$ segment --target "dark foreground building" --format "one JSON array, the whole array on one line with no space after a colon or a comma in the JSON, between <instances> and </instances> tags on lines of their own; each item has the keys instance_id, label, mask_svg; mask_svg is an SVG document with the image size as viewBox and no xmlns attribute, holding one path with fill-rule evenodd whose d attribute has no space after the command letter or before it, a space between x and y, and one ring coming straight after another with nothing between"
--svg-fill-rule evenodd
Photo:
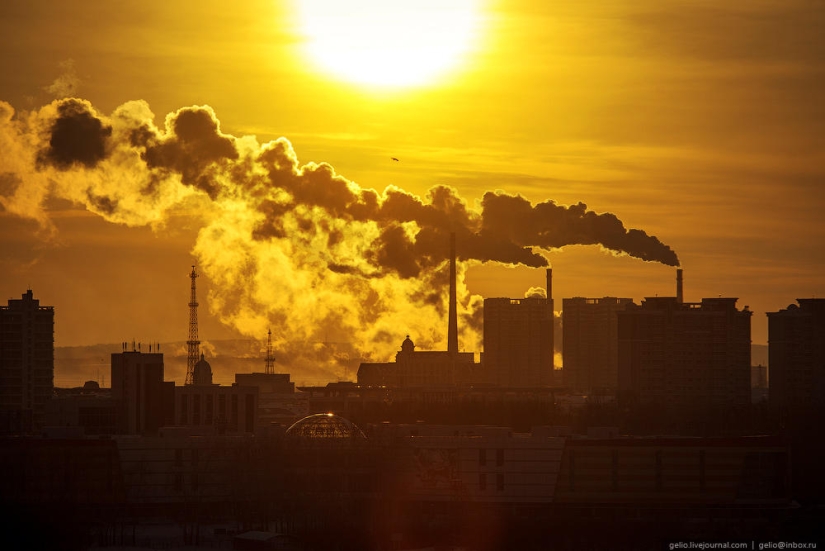
<instances>
[{"instance_id":1,"label":"dark foreground building","mask_svg":"<svg viewBox=\"0 0 825 551\"><path fill-rule=\"evenodd\" d=\"M684 540L729 540L743 535L760 542L801 536L809 524L794 505L789 489L789 452L782 439L773 437L713 438L663 438L559 436L558 427L538 427L527 433L515 433L510 428L472 425L372 425L363 429L333 414L316 414L301 420L276 437L226 436L180 436L162 431L158 437L116 437L104 440L5 440L0 447L0 493L5 505L25 512L27 525L55 526L78 541L125 545L229 545L232 536L252 531L286 535L302 549L372 549L463 548L476 551L507 549L662 549L669 542ZM164 541L153 540L149 529L161 522L172 528ZM54 514L59 510L71 512L68 517Z\"/></svg>"}]
</instances>

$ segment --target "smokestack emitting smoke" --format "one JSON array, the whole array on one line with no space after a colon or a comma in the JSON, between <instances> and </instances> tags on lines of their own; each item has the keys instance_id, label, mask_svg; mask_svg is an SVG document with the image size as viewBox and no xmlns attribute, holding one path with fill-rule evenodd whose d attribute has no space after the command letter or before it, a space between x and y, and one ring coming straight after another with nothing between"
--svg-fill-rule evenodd
<instances>
[{"instance_id":1,"label":"smokestack emitting smoke","mask_svg":"<svg viewBox=\"0 0 825 551\"><path fill-rule=\"evenodd\" d=\"M458 335L457 314L456 273L456 256L455 233L450 233L450 269L449 276L450 278L448 324L448 352L454 354L458 354Z\"/></svg>"},{"instance_id":2,"label":"smokestack emitting smoke","mask_svg":"<svg viewBox=\"0 0 825 551\"><path fill-rule=\"evenodd\" d=\"M683 303L683 271L681 268L677 268L676 273L676 283L677 285L676 289L676 293L677 303Z\"/></svg>"},{"instance_id":3,"label":"smokestack emitting smoke","mask_svg":"<svg viewBox=\"0 0 825 551\"><path fill-rule=\"evenodd\" d=\"M262 144L253 136L236 137L222 132L216 115L209 106L184 107L166 116L163 128L157 127L148 105L142 101L128 102L104 117L88 101L72 98L55 101L34 112L15 113L10 105L0 101L0 206L10 213L39 220L42 229L54 231L44 204L49 197L70 200L109 221L132 226L164 223L175 210L190 206L202 216L202 227L193 248L201 272L213 283L208 302L211 313L246 335L257 336L276 326L275 348L279 350L290 342L323 342L327 333L357 345L360 353L381 359L391 357L406 333L417 335L416 343L425 348L442 346L434 320L442 319L449 308L443 290L456 269L458 312L464 345L480 351L477 311L482 298L469 295L462 279L468 264L490 261L538 267L549 265L541 251L577 244L598 244L617 253L678 267L677 255L655 237L637 229L627 229L614 214L589 212L583 203L566 207L549 201L533 204L521 196L486 191L477 211L450 186L434 186L423 199L391 185L381 192L365 188L338 175L330 164L301 163L285 137ZM463 263L450 263L445 243L454 234Z\"/></svg>"}]
</instances>

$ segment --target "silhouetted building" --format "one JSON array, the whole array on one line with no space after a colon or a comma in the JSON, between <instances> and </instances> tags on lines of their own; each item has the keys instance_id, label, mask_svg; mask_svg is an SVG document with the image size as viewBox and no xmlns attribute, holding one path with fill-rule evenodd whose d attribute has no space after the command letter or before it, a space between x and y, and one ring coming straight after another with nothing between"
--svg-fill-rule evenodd
<instances>
[{"instance_id":1,"label":"silhouetted building","mask_svg":"<svg viewBox=\"0 0 825 551\"><path fill-rule=\"evenodd\" d=\"M603 390L615 391L618 386L618 322L616 313L632 303L632 299L611 297L597 298L574 297L563 299L563 368L564 387L576 391L587 392Z\"/></svg>"},{"instance_id":2,"label":"silhouetted building","mask_svg":"<svg viewBox=\"0 0 825 551\"><path fill-rule=\"evenodd\" d=\"M92 389L90 383L98 384L90 380L83 389L64 390L47 402L46 407L45 424L47 428L59 427L64 428L78 428L83 435L92 436L113 435L118 433L120 429L118 401L113 399L110 390Z\"/></svg>"},{"instance_id":3,"label":"silhouetted building","mask_svg":"<svg viewBox=\"0 0 825 551\"><path fill-rule=\"evenodd\" d=\"M401 345L401 349L396 355L395 362L373 363L362 363L359 367L357 378L359 385L371 387L411 388L452 387L468 384L473 379L475 366L473 353L441 351L416 351L413 341L407 336Z\"/></svg>"},{"instance_id":4,"label":"silhouetted building","mask_svg":"<svg viewBox=\"0 0 825 551\"><path fill-rule=\"evenodd\" d=\"M483 369L490 382L498 386L515 388L548 387L553 384L554 367L552 277L552 271L547 269L547 292L545 297L533 296L522 299L500 298L489 298L484 300L484 346Z\"/></svg>"},{"instance_id":5,"label":"silhouetted building","mask_svg":"<svg viewBox=\"0 0 825 551\"><path fill-rule=\"evenodd\" d=\"M653 438L572 438L566 440L555 492L556 503L623 504L656 503L661 504L676 503L686 507L698 504L730 505L735 504L786 505L790 498L788 445L776 437L758 437L710 438L657 437Z\"/></svg>"},{"instance_id":6,"label":"silhouetted building","mask_svg":"<svg viewBox=\"0 0 825 551\"><path fill-rule=\"evenodd\" d=\"M255 372L251 373L235 373L235 384L238 386L258 388L258 401L256 426L260 429L274 425L291 425L296 419L309 415L309 396L303 392L295 392L295 383L290 381L290 374L284 373L266 373Z\"/></svg>"},{"instance_id":7,"label":"silhouetted building","mask_svg":"<svg viewBox=\"0 0 825 551\"><path fill-rule=\"evenodd\" d=\"M206 385L212 385L213 381L211 365L206 361L203 353L202 352L200 358L195 364L193 370L192 384L201 386Z\"/></svg>"},{"instance_id":8,"label":"silhouetted building","mask_svg":"<svg viewBox=\"0 0 825 551\"><path fill-rule=\"evenodd\" d=\"M26 434L39 431L43 425L46 402L51 398L54 388L54 308L49 306L40 306L39 300L33 298L33 291L29 290L19 299L8 300L8 306L0 306L0 434Z\"/></svg>"},{"instance_id":9,"label":"silhouetted building","mask_svg":"<svg viewBox=\"0 0 825 551\"><path fill-rule=\"evenodd\" d=\"M820 406L825 402L825 299L797 299L798 305L792 304L779 312L768 312L769 368L770 383L769 398L772 407L784 410L795 407L808 408L815 405Z\"/></svg>"},{"instance_id":10,"label":"silhouetted building","mask_svg":"<svg viewBox=\"0 0 825 551\"><path fill-rule=\"evenodd\" d=\"M164 382L164 365L162 353L143 353L137 350L127 351L124 342L124 352L111 354L111 373L112 397L119 402L120 433L127 434L147 435L156 434L159 428L171 423L174 404L174 382Z\"/></svg>"},{"instance_id":11,"label":"silhouetted building","mask_svg":"<svg viewBox=\"0 0 825 551\"><path fill-rule=\"evenodd\" d=\"M190 427L203 429L207 433L255 433L258 413L258 387L236 385L230 386L190 384L192 385L174 386L175 406L174 425L180 427Z\"/></svg>"},{"instance_id":12,"label":"silhouetted building","mask_svg":"<svg viewBox=\"0 0 825 551\"><path fill-rule=\"evenodd\" d=\"M640 305L632 304L618 313L619 393L622 400L695 407L711 405L745 405L750 403L750 361L751 347L750 324L752 311L736 309L736 298L704 298L701 303L682 303L675 297L646 297Z\"/></svg>"},{"instance_id":13,"label":"silhouetted building","mask_svg":"<svg viewBox=\"0 0 825 551\"><path fill-rule=\"evenodd\" d=\"M77 508L93 505L109 507L124 503L124 489L118 451L113 441L108 439L7 438L0 441L0 502L4 503L6 512L24 506L37 506L39 514L48 511L47 507L57 505L61 508L60 514L70 519ZM56 519L43 518L39 529L44 529Z\"/></svg>"},{"instance_id":14,"label":"silhouetted building","mask_svg":"<svg viewBox=\"0 0 825 551\"><path fill-rule=\"evenodd\" d=\"M294 382L290 382L290 374L286 373L266 373L255 372L251 373L235 373L235 384L242 386L257 386L262 394L266 393L289 394L296 392Z\"/></svg>"},{"instance_id":15,"label":"silhouetted building","mask_svg":"<svg viewBox=\"0 0 825 551\"><path fill-rule=\"evenodd\" d=\"M628 508L644 504L716 505L786 505L790 499L788 448L781 438L768 436L725 438L649 437L620 436L608 426L590 431L589 436L563 437L564 427L534 427L530 433L516 433L506 427L459 425L400 424L375 426L369 438L403 451L412 460L398 463L397 486L408 494L392 497L434 503L442 501L449 502L547 503L594 506L616 505ZM563 514L564 508L560 507L553 512Z\"/></svg>"}]
</instances>

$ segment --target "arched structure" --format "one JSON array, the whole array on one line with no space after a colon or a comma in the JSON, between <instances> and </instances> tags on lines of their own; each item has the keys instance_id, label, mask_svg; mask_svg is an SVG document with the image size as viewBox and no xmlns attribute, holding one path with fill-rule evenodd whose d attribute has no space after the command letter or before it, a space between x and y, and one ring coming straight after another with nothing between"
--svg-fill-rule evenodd
<instances>
[{"instance_id":1,"label":"arched structure","mask_svg":"<svg viewBox=\"0 0 825 551\"><path fill-rule=\"evenodd\" d=\"M305 442L322 442L326 443L343 442L366 439L365 435L361 429L345 418L329 413L311 415L303 418L296 422L287 429L286 434L287 438Z\"/></svg>"}]
</instances>

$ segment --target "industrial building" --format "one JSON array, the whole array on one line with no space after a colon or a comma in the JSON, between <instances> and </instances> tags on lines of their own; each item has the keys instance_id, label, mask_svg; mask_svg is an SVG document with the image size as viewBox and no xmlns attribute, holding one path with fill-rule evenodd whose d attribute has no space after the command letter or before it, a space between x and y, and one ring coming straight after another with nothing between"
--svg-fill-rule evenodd
<instances>
[{"instance_id":1,"label":"industrial building","mask_svg":"<svg viewBox=\"0 0 825 551\"><path fill-rule=\"evenodd\" d=\"M19 299L10 299L7 306L0 306L0 434L28 434L39 431L43 427L46 402L51 398L54 388L54 308L50 306L41 306L39 300L34 298L30 289Z\"/></svg>"}]
</instances>

